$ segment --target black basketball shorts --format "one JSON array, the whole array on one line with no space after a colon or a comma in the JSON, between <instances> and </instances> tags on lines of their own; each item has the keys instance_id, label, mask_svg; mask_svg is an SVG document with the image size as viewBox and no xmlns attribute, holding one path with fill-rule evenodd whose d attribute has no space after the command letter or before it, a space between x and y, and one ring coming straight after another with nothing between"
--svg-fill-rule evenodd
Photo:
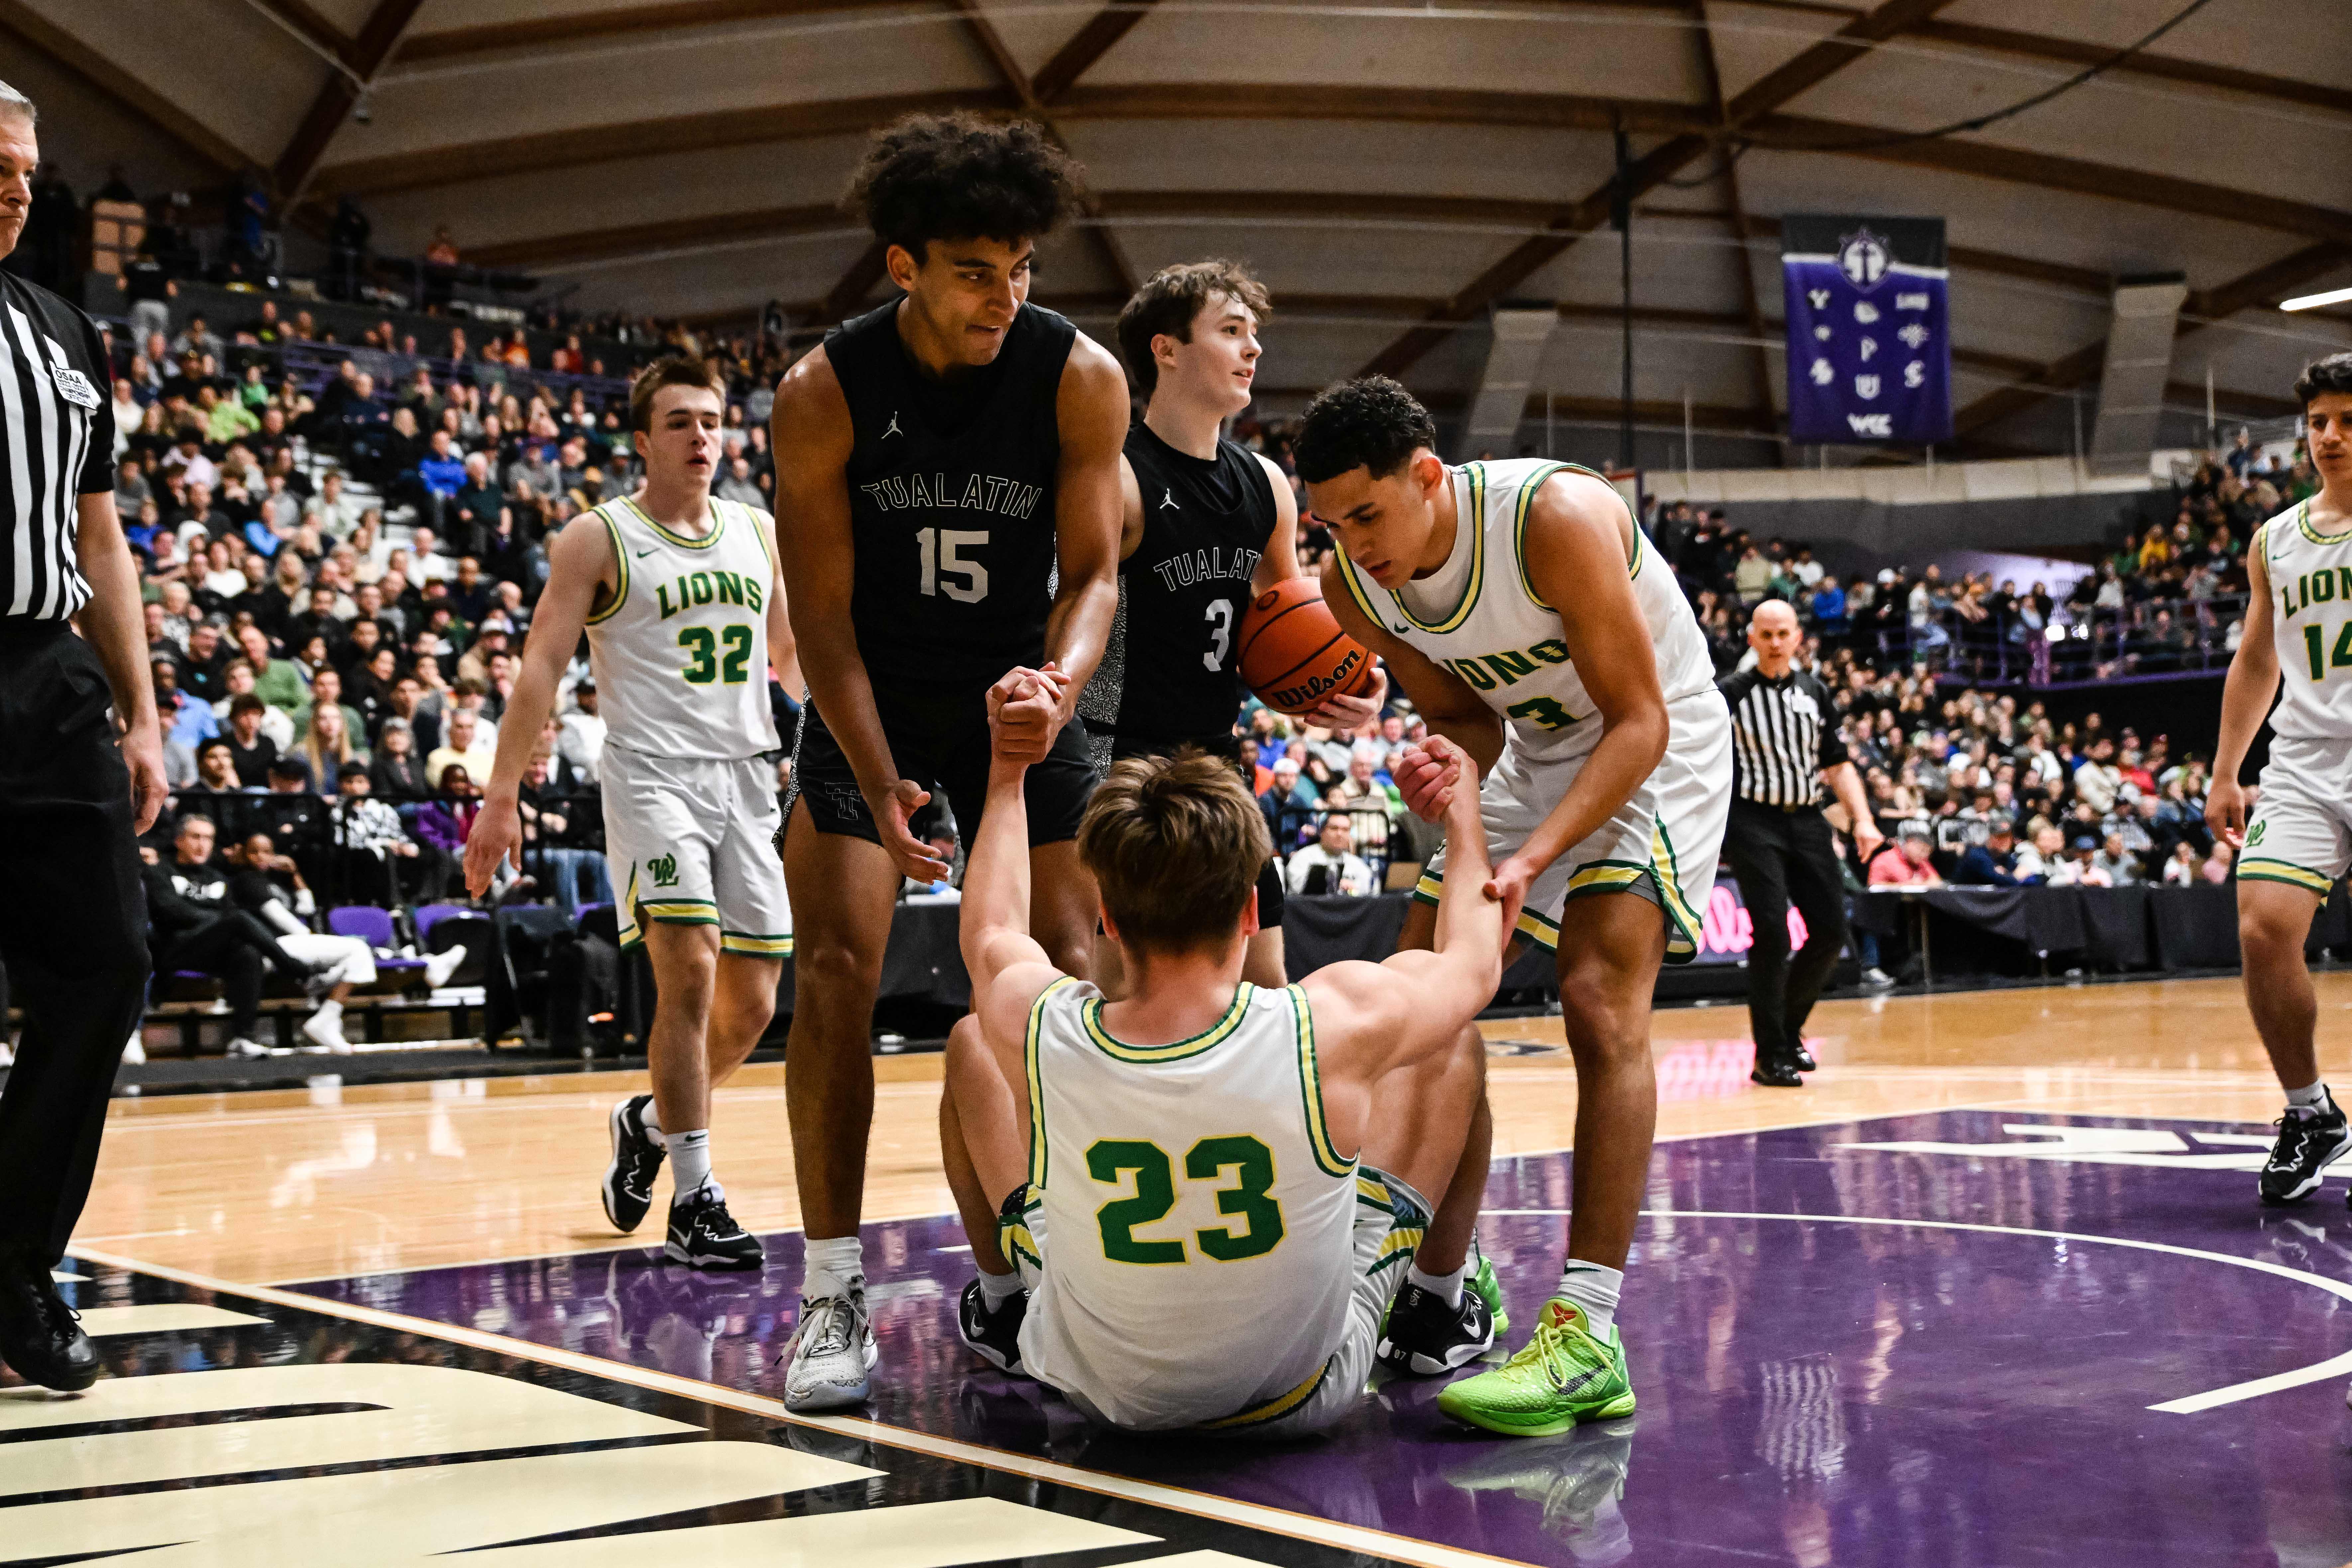
<instances>
[{"instance_id":1,"label":"black basketball shorts","mask_svg":"<svg viewBox=\"0 0 2352 1568\"><path fill-rule=\"evenodd\" d=\"M975 839L986 796L992 740L984 717L951 733L882 705L878 710L898 773L947 801L967 851ZM802 709L785 815L788 829L793 803L804 799L817 831L880 843L878 829L845 754L811 701ZM1074 839L1096 781L1084 722L1074 716L1062 729L1046 758L1028 768L1024 787L1029 844L1034 847Z\"/></svg>"}]
</instances>

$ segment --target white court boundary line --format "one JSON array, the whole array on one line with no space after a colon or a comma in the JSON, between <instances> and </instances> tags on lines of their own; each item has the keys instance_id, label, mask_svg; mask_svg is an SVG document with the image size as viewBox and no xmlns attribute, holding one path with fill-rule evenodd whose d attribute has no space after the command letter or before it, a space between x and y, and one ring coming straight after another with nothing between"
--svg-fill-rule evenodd
<instances>
[{"instance_id":1,"label":"white court boundary line","mask_svg":"<svg viewBox=\"0 0 2352 1568\"><path fill-rule=\"evenodd\" d=\"M2352 1300L2352 1285L2265 1260L2140 1239L1972 1223L1870 1216L1759 1212L1644 1210L1642 1217L1661 1218L1773 1220L1937 1229L2125 1247L2225 1264L2261 1272L2315 1287L2346 1300ZM2192 1414L2352 1373L2352 1351L2320 1363L2146 1407L2160 1413ZM1556 1208L1485 1210L1481 1215L1566 1216L1570 1211Z\"/></svg>"},{"instance_id":2,"label":"white court boundary line","mask_svg":"<svg viewBox=\"0 0 2352 1568\"><path fill-rule=\"evenodd\" d=\"M261 1286L248 1286L78 1246L68 1247L73 1257L206 1290L439 1340L864 1441L1199 1517L1427 1568L1530 1568L1534 1565L1281 1509L1097 1471L864 1419L793 1414L778 1399L488 1331Z\"/></svg>"}]
</instances>

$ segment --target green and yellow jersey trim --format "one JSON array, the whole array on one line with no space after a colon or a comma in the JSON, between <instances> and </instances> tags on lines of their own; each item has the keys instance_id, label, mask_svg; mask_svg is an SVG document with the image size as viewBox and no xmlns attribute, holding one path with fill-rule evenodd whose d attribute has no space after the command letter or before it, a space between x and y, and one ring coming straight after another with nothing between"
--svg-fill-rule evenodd
<instances>
[{"instance_id":1,"label":"green and yellow jersey trim","mask_svg":"<svg viewBox=\"0 0 2352 1568\"><path fill-rule=\"evenodd\" d=\"M617 586L609 604L589 615L583 624L587 626L595 626L612 617L622 606L627 597L630 581L628 552L625 547L616 523L607 507L598 507L593 514L606 530L616 562Z\"/></svg>"},{"instance_id":2,"label":"green and yellow jersey trim","mask_svg":"<svg viewBox=\"0 0 2352 1568\"><path fill-rule=\"evenodd\" d=\"M1328 1362L1302 1383L1275 1398L1231 1416L1201 1424L1195 1430L1225 1430L1259 1425L1279 1419L1296 1410L1312 1397L1329 1374L1331 1363Z\"/></svg>"},{"instance_id":3,"label":"green and yellow jersey trim","mask_svg":"<svg viewBox=\"0 0 2352 1568\"><path fill-rule=\"evenodd\" d=\"M2332 889L2336 879L2317 871L2284 861L2263 857L2247 857L2239 861L2238 879L2242 880L2281 882L2301 888L2325 898Z\"/></svg>"},{"instance_id":4,"label":"green and yellow jersey trim","mask_svg":"<svg viewBox=\"0 0 2352 1568\"><path fill-rule=\"evenodd\" d=\"M1374 605L1360 578L1360 574L1344 549L1334 538L1334 550L1339 563L1342 581L1358 607L1369 621L1376 626L1382 626L1382 613Z\"/></svg>"},{"instance_id":5,"label":"green and yellow jersey trim","mask_svg":"<svg viewBox=\"0 0 2352 1568\"><path fill-rule=\"evenodd\" d=\"M1514 928L1515 934L1525 937L1549 950L1557 950L1559 931L1558 923L1537 911L1523 909ZM1424 872L1411 893L1414 901L1433 905L1439 902L1443 889L1443 874Z\"/></svg>"},{"instance_id":6,"label":"green and yellow jersey trim","mask_svg":"<svg viewBox=\"0 0 2352 1568\"><path fill-rule=\"evenodd\" d=\"M637 923L660 923L684 925L721 925L713 900L689 898L639 901L635 907Z\"/></svg>"},{"instance_id":7,"label":"green and yellow jersey trim","mask_svg":"<svg viewBox=\"0 0 2352 1568\"><path fill-rule=\"evenodd\" d=\"M1225 1014L1207 1030L1187 1038L1158 1046L1139 1046L1117 1040L1100 1022L1105 1002L1099 997L1088 1000L1080 1007L1080 1019L1090 1039L1099 1049L1115 1059L1136 1064L1158 1064L1187 1058L1213 1048L1234 1032L1246 1014L1256 987L1241 982Z\"/></svg>"},{"instance_id":8,"label":"green and yellow jersey trim","mask_svg":"<svg viewBox=\"0 0 2352 1568\"><path fill-rule=\"evenodd\" d=\"M1063 974L1046 986L1032 1005L1024 1035L1024 1069L1030 1109L1030 1186L1040 1194L1045 1190L1048 1162L1048 1145L1039 1047L1044 1017L1049 1000L1063 989L1076 983L1073 977Z\"/></svg>"},{"instance_id":9,"label":"green and yellow jersey trim","mask_svg":"<svg viewBox=\"0 0 2352 1568\"><path fill-rule=\"evenodd\" d=\"M1466 621L1483 591L1485 563L1486 475L1483 464L1475 462L1463 465L1459 471L1467 478L1470 498L1466 507L1457 508L1457 530L1465 526L1472 531L1473 558L1470 573L1455 607L1437 623L1424 622L1412 613L1400 594L1390 594L1399 612L1411 626L1427 634L1443 635L1458 630Z\"/></svg>"},{"instance_id":10,"label":"green and yellow jersey trim","mask_svg":"<svg viewBox=\"0 0 2352 1568\"><path fill-rule=\"evenodd\" d=\"M759 933L732 931L722 928L721 952L766 957L789 957L793 950L793 933Z\"/></svg>"},{"instance_id":11,"label":"green and yellow jersey trim","mask_svg":"<svg viewBox=\"0 0 2352 1568\"><path fill-rule=\"evenodd\" d=\"M2310 500L2307 499L2298 504L2294 510L2295 522L2302 534L2312 542L2325 546L2332 546L2352 543L2352 529L2335 534L2321 533L2310 521Z\"/></svg>"},{"instance_id":12,"label":"green and yellow jersey trim","mask_svg":"<svg viewBox=\"0 0 2352 1568\"><path fill-rule=\"evenodd\" d=\"M632 497L623 497L620 501L660 538L682 548L699 551L713 548L725 532L726 516L721 504L715 498L709 502L710 528L703 537L696 538L676 532L658 522Z\"/></svg>"},{"instance_id":13,"label":"green and yellow jersey trim","mask_svg":"<svg viewBox=\"0 0 2352 1568\"><path fill-rule=\"evenodd\" d=\"M1513 530L1513 547L1517 577L1527 597L1536 607L1549 611L1555 608L1540 595L1528 571L1525 546L1526 527L1534 500L1543 486L1553 477L1569 469L1571 465L1554 463L1534 471L1523 484L1515 501Z\"/></svg>"},{"instance_id":14,"label":"green and yellow jersey trim","mask_svg":"<svg viewBox=\"0 0 2352 1568\"><path fill-rule=\"evenodd\" d=\"M1295 1040L1305 1121L1316 1163L1325 1174L1343 1179L1356 1175L1356 1162L1339 1156L1329 1139L1321 1090L1310 1006L1301 985L1294 984L1286 988L1294 1016Z\"/></svg>"},{"instance_id":15,"label":"green and yellow jersey trim","mask_svg":"<svg viewBox=\"0 0 2352 1568\"><path fill-rule=\"evenodd\" d=\"M780 567L768 529L760 525L760 512L743 503L734 503L744 512L746 523L751 530L772 568L780 574ZM772 515L770 513L770 527L773 526Z\"/></svg>"}]
</instances>

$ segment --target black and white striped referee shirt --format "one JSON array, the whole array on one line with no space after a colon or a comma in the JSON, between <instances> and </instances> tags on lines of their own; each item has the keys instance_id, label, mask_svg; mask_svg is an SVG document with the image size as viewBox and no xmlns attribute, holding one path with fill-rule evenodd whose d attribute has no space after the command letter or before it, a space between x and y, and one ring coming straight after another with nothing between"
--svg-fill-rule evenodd
<instances>
[{"instance_id":1,"label":"black and white striped referee shirt","mask_svg":"<svg viewBox=\"0 0 2352 1568\"><path fill-rule=\"evenodd\" d=\"M1736 798L1777 808L1814 805L1821 798L1821 771L1851 760L1838 729L1831 694L1820 679L1798 668L1776 681L1751 668L1723 677L1717 683L1730 709L1733 722Z\"/></svg>"},{"instance_id":2,"label":"black and white striped referee shirt","mask_svg":"<svg viewBox=\"0 0 2352 1568\"><path fill-rule=\"evenodd\" d=\"M90 587L79 569L76 546L79 498L84 494L112 491L114 475L111 379L102 340L92 320L57 294L0 270L0 619L63 620L79 610L90 596Z\"/></svg>"}]
</instances>

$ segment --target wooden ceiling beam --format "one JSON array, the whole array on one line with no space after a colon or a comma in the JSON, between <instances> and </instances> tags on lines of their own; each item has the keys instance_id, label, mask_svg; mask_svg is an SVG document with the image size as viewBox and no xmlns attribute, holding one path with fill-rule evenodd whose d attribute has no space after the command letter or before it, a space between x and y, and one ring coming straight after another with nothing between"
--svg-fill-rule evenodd
<instances>
[{"instance_id":1,"label":"wooden ceiling beam","mask_svg":"<svg viewBox=\"0 0 2352 1568\"><path fill-rule=\"evenodd\" d=\"M1097 11L1039 68L1034 84L1038 97L1043 102L1059 104L1079 79L1146 16L1146 9L1158 0L1124 0Z\"/></svg>"},{"instance_id":2,"label":"wooden ceiling beam","mask_svg":"<svg viewBox=\"0 0 2352 1568\"><path fill-rule=\"evenodd\" d=\"M249 154L128 72L18 0L0 0L0 29L20 40L28 50L46 58L123 108L200 161L227 174L236 174L255 162Z\"/></svg>"},{"instance_id":3,"label":"wooden ceiling beam","mask_svg":"<svg viewBox=\"0 0 2352 1568\"><path fill-rule=\"evenodd\" d=\"M2352 246L2352 213L2290 199L2248 187L2216 185L2140 170L1996 145L1985 142L1948 139L1887 143L1890 131L1794 116L1769 115L1749 125L1748 132L1762 149L1791 153L1816 153L1936 170L2086 196L2100 197Z\"/></svg>"},{"instance_id":4,"label":"wooden ceiling beam","mask_svg":"<svg viewBox=\"0 0 2352 1568\"><path fill-rule=\"evenodd\" d=\"M1365 374L1400 374L1444 340L1450 326L1475 318L1565 251L1604 219L1617 193L1617 179L1612 179L1554 215L1546 233L1523 242L1465 287L1426 325L1409 330L1365 365ZM1737 130L1765 115L1866 53L1871 46L1931 16L1952 0L1885 0L1825 39L1801 51L1722 106L1720 131ZM1624 198L1628 206L1719 144L1716 134L1683 133L1671 138L1639 159L1626 171Z\"/></svg>"},{"instance_id":5,"label":"wooden ceiling beam","mask_svg":"<svg viewBox=\"0 0 2352 1568\"><path fill-rule=\"evenodd\" d=\"M2143 51L2113 65L2114 74L2176 82L2352 115L2352 91L2345 89ZM2114 56L2113 47L2085 39L2062 38L1935 17L1908 30L1911 37L1982 51L2039 59L2075 67L2097 64Z\"/></svg>"},{"instance_id":6,"label":"wooden ceiling beam","mask_svg":"<svg viewBox=\"0 0 2352 1568\"><path fill-rule=\"evenodd\" d=\"M551 17L439 29L408 37L399 46L393 61L398 67L419 66L489 54L558 48L566 45L658 33L670 33L815 14L898 7L903 0L688 0L676 4L661 4L566 14Z\"/></svg>"},{"instance_id":7,"label":"wooden ceiling beam","mask_svg":"<svg viewBox=\"0 0 2352 1568\"><path fill-rule=\"evenodd\" d=\"M364 89L362 84L374 79L424 0L378 0L362 28L341 58L351 74L331 70L278 160L273 174L281 202L289 206L300 199L324 153L341 129Z\"/></svg>"}]
</instances>

